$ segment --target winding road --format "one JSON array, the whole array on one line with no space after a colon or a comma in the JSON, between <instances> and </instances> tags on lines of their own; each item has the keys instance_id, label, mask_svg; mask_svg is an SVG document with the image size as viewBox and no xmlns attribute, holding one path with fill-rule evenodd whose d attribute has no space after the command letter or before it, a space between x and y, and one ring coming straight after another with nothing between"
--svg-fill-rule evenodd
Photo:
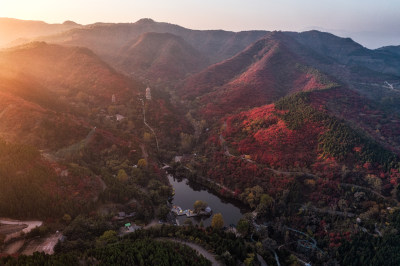
<instances>
[{"instance_id":1,"label":"winding road","mask_svg":"<svg viewBox=\"0 0 400 266\"><path fill-rule=\"evenodd\" d=\"M258 260L259 261L261 266L267 266L267 264L265 260L264 260L262 256L257 253L256 255Z\"/></svg>"},{"instance_id":2,"label":"winding road","mask_svg":"<svg viewBox=\"0 0 400 266\"><path fill-rule=\"evenodd\" d=\"M196 244L173 238L156 238L156 240L163 241L169 241L181 244L188 246L196 251L207 259L211 262L213 266L218 266L222 265L221 263L216 260L214 255L202 247Z\"/></svg>"},{"instance_id":3,"label":"winding road","mask_svg":"<svg viewBox=\"0 0 400 266\"><path fill-rule=\"evenodd\" d=\"M142 101L143 113L143 120L144 124L148 127L153 134L155 138L157 147L158 152L159 150L159 146L157 137L155 132L151 126L147 123L145 113L145 108L143 99L140 99L141 103Z\"/></svg>"},{"instance_id":4,"label":"winding road","mask_svg":"<svg viewBox=\"0 0 400 266\"><path fill-rule=\"evenodd\" d=\"M367 191L375 195L388 201L393 201L397 203L398 205L399 201L397 199L390 197L388 197L384 196L378 192L367 187L365 187L357 185L346 183L340 183L341 186L346 187L353 187L358 189Z\"/></svg>"},{"instance_id":5,"label":"winding road","mask_svg":"<svg viewBox=\"0 0 400 266\"><path fill-rule=\"evenodd\" d=\"M395 89L392 83L391 85L389 82L385 81L384 83L385 85L383 87L387 88L393 91L399 92L399 90Z\"/></svg>"},{"instance_id":6,"label":"winding road","mask_svg":"<svg viewBox=\"0 0 400 266\"><path fill-rule=\"evenodd\" d=\"M309 210L314 211L321 213L325 213L326 214L339 216L351 218L356 216L356 214L349 212L345 212L329 210L318 208L314 206L312 206L302 205L301 209L305 211Z\"/></svg>"}]
</instances>

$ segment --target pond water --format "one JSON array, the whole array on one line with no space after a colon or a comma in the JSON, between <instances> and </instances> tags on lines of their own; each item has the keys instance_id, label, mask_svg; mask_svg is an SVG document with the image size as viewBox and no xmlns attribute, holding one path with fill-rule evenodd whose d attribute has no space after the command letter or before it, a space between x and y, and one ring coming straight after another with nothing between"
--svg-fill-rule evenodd
<instances>
[{"instance_id":1,"label":"pond water","mask_svg":"<svg viewBox=\"0 0 400 266\"><path fill-rule=\"evenodd\" d=\"M232 224L236 225L244 213L248 210L238 202L228 200L221 198L210 192L207 188L203 186L185 179L180 180L170 175L168 175L169 182L175 190L175 194L172 200L172 204L179 206L184 210L189 209L193 209L193 205L196 200L201 200L207 202L214 214L221 213L223 217L226 226ZM181 225L187 219L191 219L194 224L199 223L203 219L204 226L208 226L211 225L212 216L208 217L195 217L189 218L185 216L178 216L178 219Z\"/></svg>"}]
</instances>

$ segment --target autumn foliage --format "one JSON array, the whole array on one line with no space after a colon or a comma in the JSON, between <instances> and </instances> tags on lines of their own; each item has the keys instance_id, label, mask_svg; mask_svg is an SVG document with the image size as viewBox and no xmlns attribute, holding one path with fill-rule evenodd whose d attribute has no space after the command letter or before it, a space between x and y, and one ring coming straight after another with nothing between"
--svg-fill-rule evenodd
<instances>
[{"instance_id":1,"label":"autumn foliage","mask_svg":"<svg viewBox=\"0 0 400 266\"><path fill-rule=\"evenodd\" d=\"M260 184L269 195L275 196L282 192L295 182L302 182L303 192L308 194L308 199L317 202L336 202L341 196L339 186L343 174L341 169L346 166L359 172L361 176L366 175L381 176L382 187L388 191L398 183L398 178L386 178L398 168L399 162L397 155L385 149L372 139L365 136L361 131L353 129L345 122L331 115L327 110L316 107L315 95L323 92L317 91L309 93L302 93L286 97L276 103L227 116L221 120L222 126L217 134L209 138L209 142L215 150L209 149L212 155L212 160L210 160L207 175L219 183L240 191ZM361 182L361 180L347 180L346 182Z\"/></svg>"}]
</instances>

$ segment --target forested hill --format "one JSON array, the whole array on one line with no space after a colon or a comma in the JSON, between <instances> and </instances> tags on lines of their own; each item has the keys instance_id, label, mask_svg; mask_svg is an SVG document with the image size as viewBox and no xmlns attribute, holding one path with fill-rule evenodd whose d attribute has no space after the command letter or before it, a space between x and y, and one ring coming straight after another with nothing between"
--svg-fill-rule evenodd
<instances>
[{"instance_id":1,"label":"forested hill","mask_svg":"<svg viewBox=\"0 0 400 266\"><path fill-rule=\"evenodd\" d=\"M209 117L220 116L234 112L239 109L246 109L271 103L285 96L295 92L322 89L338 85L333 79L307 64L296 54L292 52L286 42L288 37L282 32L273 32L268 34L263 38L257 41L235 56L229 59L214 65L186 79L179 91L182 98L188 100L196 100L191 108L199 107L199 113Z\"/></svg>"},{"instance_id":2,"label":"forested hill","mask_svg":"<svg viewBox=\"0 0 400 266\"><path fill-rule=\"evenodd\" d=\"M89 210L92 206L91 203L101 190L101 185L95 177L90 175L84 176L75 174L71 171L68 176L61 174L66 168L55 163L50 163L43 158L36 148L24 145L7 143L0 138L0 181L2 185L0 188L0 212L2 217L29 218L60 217L66 213L73 215Z\"/></svg>"},{"instance_id":3,"label":"forested hill","mask_svg":"<svg viewBox=\"0 0 400 266\"><path fill-rule=\"evenodd\" d=\"M139 36L138 40L126 49L120 62L116 64L119 69L123 69L127 73L132 73L136 76L151 80L157 77L158 82L163 81L175 82L184 78L187 75L199 71L208 65L208 58L194 48L181 37L168 33L160 33L148 32Z\"/></svg>"}]
</instances>

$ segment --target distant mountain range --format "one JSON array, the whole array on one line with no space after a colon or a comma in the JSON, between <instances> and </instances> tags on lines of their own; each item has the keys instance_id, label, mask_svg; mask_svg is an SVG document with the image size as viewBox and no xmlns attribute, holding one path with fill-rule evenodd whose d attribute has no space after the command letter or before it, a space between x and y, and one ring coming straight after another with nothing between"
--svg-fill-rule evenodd
<instances>
[{"instance_id":1,"label":"distant mountain range","mask_svg":"<svg viewBox=\"0 0 400 266\"><path fill-rule=\"evenodd\" d=\"M49 24L42 21L35 21L21 20L10 18L0 18L0 47L16 45L26 42L28 42L32 39L41 36L55 34L67 31L71 29L81 27L81 25L71 21L66 21L61 24Z\"/></svg>"},{"instance_id":2,"label":"distant mountain range","mask_svg":"<svg viewBox=\"0 0 400 266\"><path fill-rule=\"evenodd\" d=\"M398 46L386 46L379 48L379 50L386 51L388 51L392 53L400 54L400 45Z\"/></svg>"},{"instance_id":3,"label":"distant mountain range","mask_svg":"<svg viewBox=\"0 0 400 266\"><path fill-rule=\"evenodd\" d=\"M156 22L150 19L143 19L133 23L121 23L117 24L103 23L98 23L89 25L56 35L42 38L38 38L45 41L68 45L84 46L93 50L93 51L112 63L119 62L121 58L125 58L125 49L129 49L133 45L142 37L142 34L150 32L159 33L170 33L179 36L190 45L209 59L210 63L214 63L230 57L243 49L248 45L264 35L266 31L259 31L239 32L239 33L217 30L204 31L187 29L174 24Z\"/></svg>"}]
</instances>

